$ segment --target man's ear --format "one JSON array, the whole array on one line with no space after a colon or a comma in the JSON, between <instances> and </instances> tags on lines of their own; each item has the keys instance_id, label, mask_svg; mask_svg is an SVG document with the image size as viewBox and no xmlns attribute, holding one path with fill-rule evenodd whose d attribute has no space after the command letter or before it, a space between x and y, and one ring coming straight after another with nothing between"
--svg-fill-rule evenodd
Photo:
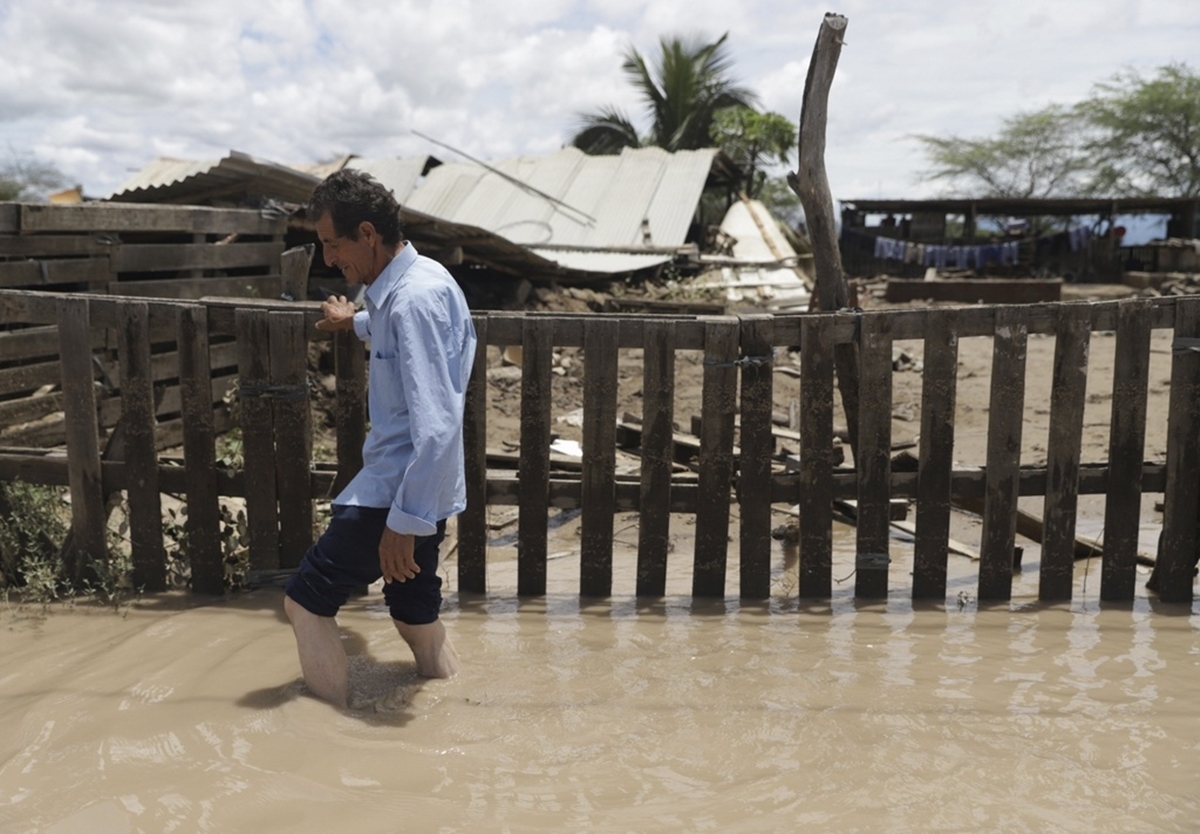
<instances>
[{"instance_id":1,"label":"man's ear","mask_svg":"<svg viewBox=\"0 0 1200 834\"><path fill-rule=\"evenodd\" d=\"M368 244L373 245L378 237L378 233L373 224L368 221L361 221L358 228L359 238Z\"/></svg>"}]
</instances>

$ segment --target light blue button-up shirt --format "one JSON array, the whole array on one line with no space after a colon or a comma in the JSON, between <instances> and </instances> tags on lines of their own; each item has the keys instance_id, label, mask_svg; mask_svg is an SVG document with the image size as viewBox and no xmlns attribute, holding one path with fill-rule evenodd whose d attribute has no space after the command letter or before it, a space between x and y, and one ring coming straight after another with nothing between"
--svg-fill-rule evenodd
<instances>
[{"instance_id":1,"label":"light blue button-up shirt","mask_svg":"<svg viewBox=\"0 0 1200 834\"><path fill-rule=\"evenodd\" d=\"M336 503L390 509L386 525L397 533L424 536L435 534L437 522L464 510L466 503L462 430L466 391L475 355L476 335L464 295L450 274L439 263L420 255L409 242L365 291L365 310L355 314L354 332L370 346L368 397L370 428L363 450L363 468L336 498Z\"/></svg>"}]
</instances>

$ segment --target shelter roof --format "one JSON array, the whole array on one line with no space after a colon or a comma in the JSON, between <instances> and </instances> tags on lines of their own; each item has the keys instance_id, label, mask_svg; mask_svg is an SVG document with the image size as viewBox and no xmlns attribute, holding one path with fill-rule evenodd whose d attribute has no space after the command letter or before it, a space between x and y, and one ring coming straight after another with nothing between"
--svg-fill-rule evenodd
<instances>
[{"instance_id":1,"label":"shelter roof","mask_svg":"<svg viewBox=\"0 0 1200 834\"><path fill-rule=\"evenodd\" d=\"M1200 201L1194 198L1168 197L1139 197L1135 198L1059 198L1049 199L1027 198L966 198L917 200L895 199L846 199L841 201L843 209L889 214L928 213L967 214L1016 217L1102 215L1153 213L1169 214L1195 208Z\"/></svg>"},{"instance_id":2,"label":"shelter roof","mask_svg":"<svg viewBox=\"0 0 1200 834\"><path fill-rule=\"evenodd\" d=\"M109 199L118 202L189 204L215 204L223 201L242 202L247 196L296 203L306 202L319 179L313 175L288 166L258 159L238 151L231 151L228 156L218 161L192 161L160 157L127 179Z\"/></svg>"}]
</instances>

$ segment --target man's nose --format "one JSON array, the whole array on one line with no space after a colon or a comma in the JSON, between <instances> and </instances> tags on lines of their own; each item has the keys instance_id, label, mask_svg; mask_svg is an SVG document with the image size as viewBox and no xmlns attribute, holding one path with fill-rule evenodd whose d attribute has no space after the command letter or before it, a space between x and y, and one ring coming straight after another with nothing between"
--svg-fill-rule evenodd
<instances>
[{"instance_id":1,"label":"man's nose","mask_svg":"<svg viewBox=\"0 0 1200 834\"><path fill-rule=\"evenodd\" d=\"M323 258L324 262L327 267L334 267L333 255L327 247L323 247L322 250Z\"/></svg>"}]
</instances>

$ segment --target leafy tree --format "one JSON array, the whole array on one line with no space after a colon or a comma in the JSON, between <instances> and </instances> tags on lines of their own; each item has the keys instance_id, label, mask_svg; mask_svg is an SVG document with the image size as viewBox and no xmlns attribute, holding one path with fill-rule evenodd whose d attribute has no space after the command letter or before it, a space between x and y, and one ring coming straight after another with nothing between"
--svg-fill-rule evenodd
<instances>
[{"instance_id":1,"label":"leafy tree","mask_svg":"<svg viewBox=\"0 0 1200 834\"><path fill-rule=\"evenodd\" d=\"M932 164L929 177L949 181L954 192L968 197L1037 198L1075 196L1083 190L1082 178L1089 163L1084 151L1079 115L1072 109L1052 105L1040 111L1019 114L1005 120L998 135L991 138L969 138L920 135L915 138L923 143Z\"/></svg>"},{"instance_id":2,"label":"leafy tree","mask_svg":"<svg viewBox=\"0 0 1200 834\"><path fill-rule=\"evenodd\" d=\"M727 32L714 42L685 41L677 37L660 39L660 56L652 67L643 55L631 46L625 54L622 70L644 99L646 120L650 123L649 133L642 137L631 119L614 106L607 106L594 113L580 115L578 129L572 141L573 145L590 154L618 153L624 147L658 146L671 151L697 149L711 146L710 132L715 114L725 107L751 107L758 101L752 92L736 84L730 75L731 61L726 45Z\"/></svg>"},{"instance_id":3,"label":"leafy tree","mask_svg":"<svg viewBox=\"0 0 1200 834\"><path fill-rule=\"evenodd\" d=\"M1102 196L1167 196L1200 197L1200 74L1180 62L1158 68L1156 77L1148 79L1131 70L1119 73L1107 82L1097 84L1091 97L1079 105L1079 112L1092 130L1086 148L1092 159L1093 175L1088 190Z\"/></svg>"},{"instance_id":4,"label":"leafy tree","mask_svg":"<svg viewBox=\"0 0 1200 834\"><path fill-rule=\"evenodd\" d=\"M743 190L751 198L758 198L768 180L766 168L774 163L786 164L797 143L797 129L794 123L781 115L773 112L761 113L749 107L731 107L716 111L710 132L712 140L734 160L745 174Z\"/></svg>"},{"instance_id":5,"label":"leafy tree","mask_svg":"<svg viewBox=\"0 0 1200 834\"><path fill-rule=\"evenodd\" d=\"M27 156L18 154L10 150L10 156L8 161L0 165L0 201L35 200L43 199L50 192L62 187L65 182L63 175L52 165L35 161Z\"/></svg>"}]
</instances>

